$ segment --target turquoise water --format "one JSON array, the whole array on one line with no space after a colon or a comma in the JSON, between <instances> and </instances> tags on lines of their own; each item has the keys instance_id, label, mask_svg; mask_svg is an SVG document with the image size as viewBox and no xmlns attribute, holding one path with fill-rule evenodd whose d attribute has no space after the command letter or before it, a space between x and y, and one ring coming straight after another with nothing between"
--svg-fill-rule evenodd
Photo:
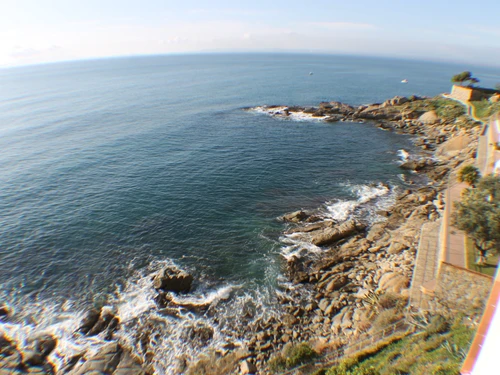
<instances>
[{"instance_id":1,"label":"turquoise water","mask_svg":"<svg viewBox=\"0 0 500 375\"><path fill-rule=\"evenodd\" d=\"M329 99L355 104L377 102L396 95L435 95L450 89L449 77L463 68L451 65L392 60L329 56L289 55L201 55L195 56L145 57L76 62L0 70L0 270L2 292L12 304L17 300L71 299L76 305L105 298L135 272L157 261L172 260L195 273L199 284L237 283L249 286L272 284L280 268L280 235L284 227L275 217L300 208L316 208L329 201L357 199L352 187L381 182L400 185L397 149L415 150L408 137L382 131L365 124L284 121L241 109L270 103L312 105ZM495 82L500 79L497 72L478 67L473 74ZM410 81L406 86L399 83L404 77Z\"/></svg>"}]
</instances>

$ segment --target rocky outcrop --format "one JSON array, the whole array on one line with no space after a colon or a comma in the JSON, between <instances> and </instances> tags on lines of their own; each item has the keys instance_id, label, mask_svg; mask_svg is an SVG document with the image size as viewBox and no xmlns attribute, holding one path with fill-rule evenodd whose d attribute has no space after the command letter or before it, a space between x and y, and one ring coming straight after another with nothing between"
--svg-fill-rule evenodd
<instances>
[{"instance_id":1,"label":"rocky outcrop","mask_svg":"<svg viewBox=\"0 0 500 375\"><path fill-rule=\"evenodd\" d=\"M35 338L28 342L28 346L22 349L19 348L14 341L0 333L0 375L8 375L24 373L29 374L52 375L55 373L53 364L48 361L48 356L55 348L58 340L50 335L43 335Z\"/></svg>"},{"instance_id":2,"label":"rocky outcrop","mask_svg":"<svg viewBox=\"0 0 500 375\"><path fill-rule=\"evenodd\" d=\"M94 336L100 334L104 332L104 336L106 340L111 340L114 332L118 329L119 323L119 318L109 310L105 309L90 309L87 313L80 324L78 331L83 334L89 336Z\"/></svg>"},{"instance_id":3,"label":"rocky outcrop","mask_svg":"<svg viewBox=\"0 0 500 375\"><path fill-rule=\"evenodd\" d=\"M344 223L343 223L336 227L332 228L328 228L312 232L312 237L311 241L314 245L319 246L323 246L328 245L350 236L360 231L364 230L366 226L354 220L350 220Z\"/></svg>"},{"instance_id":4,"label":"rocky outcrop","mask_svg":"<svg viewBox=\"0 0 500 375\"><path fill-rule=\"evenodd\" d=\"M155 289L165 291L179 293L185 293L189 292L192 286L193 280L193 276L186 272L174 266L168 266L163 269L157 274L153 277L153 285Z\"/></svg>"},{"instance_id":5,"label":"rocky outcrop","mask_svg":"<svg viewBox=\"0 0 500 375\"><path fill-rule=\"evenodd\" d=\"M299 210L283 216L282 219L285 221L294 223L298 223L305 220L308 216L304 211L300 210Z\"/></svg>"},{"instance_id":6,"label":"rocky outcrop","mask_svg":"<svg viewBox=\"0 0 500 375\"><path fill-rule=\"evenodd\" d=\"M131 354L122 347L119 343L113 342L103 347L94 355L88 358L85 362L80 365L75 367L69 374L72 375L93 375L97 374L120 375L147 375L147 372L143 370L140 362L133 358Z\"/></svg>"}]
</instances>

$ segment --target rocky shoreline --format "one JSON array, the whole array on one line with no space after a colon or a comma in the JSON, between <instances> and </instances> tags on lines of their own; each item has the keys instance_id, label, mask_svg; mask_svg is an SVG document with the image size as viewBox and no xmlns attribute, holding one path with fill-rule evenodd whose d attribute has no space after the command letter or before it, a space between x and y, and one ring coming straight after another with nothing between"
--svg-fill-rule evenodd
<instances>
[{"instance_id":1,"label":"rocky shoreline","mask_svg":"<svg viewBox=\"0 0 500 375\"><path fill-rule=\"evenodd\" d=\"M400 318L408 302L409 292L421 228L424 223L439 220L444 210L443 191L447 186L449 174L474 157L480 128L476 123L465 118L450 120L439 117L435 111L412 110L411 103L430 99L415 97L396 97L383 103L356 107L337 102L322 103L317 107L286 107L280 106L260 107L260 111L275 117L286 119L296 113L304 113L327 122L349 121L354 122L370 122L382 129L417 136L414 143L426 151L433 151L426 157L407 160L400 167L427 175L429 179L429 185L399 193L394 205L380 215L387 217L369 227L364 223L351 220L341 223L318 220L314 212L298 211L284 216L283 220L293 225L288 231L299 234L324 250L321 256L290 257L287 261L287 275L293 283L311 291L303 294L300 287L293 290L282 300L294 324L272 326L277 332L269 340L279 349L289 342L289 336L278 331L284 329L294 333L299 332L295 341L308 341L322 351L345 345ZM450 147L458 137L470 140L469 146L459 150ZM266 368L267 357L260 352L256 357L258 368ZM266 344L261 335L257 335L255 350ZM310 297L304 301L303 295Z\"/></svg>"},{"instance_id":2,"label":"rocky shoreline","mask_svg":"<svg viewBox=\"0 0 500 375\"><path fill-rule=\"evenodd\" d=\"M364 334L376 331L400 316L408 302L409 290L421 228L424 223L439 220L444 206L442 191L446 186L449 173L473 157L479 128L465 118L451 120L440 116L433 110L421 110L422 105L429 98L409 97L396 97L380 104L353 106L337 102L325 102L316 107L293 107L279 106L257 107L259 112L284 119L310 117L327 122L347 121L372 123L382 129L416 136L416 144L428 153L427 157L406 160L400 167L427 175L429 185L404 190L398 195L392 207L378 213L383 219L372 225L352 218L342 222L326 219L317 212L300 210L282 217L287 226L286 234L292 234L321 249L320 253L302 252L283 260L287 282L278 293L281 312L256 320L250 315L234 320L240 323L225 328L232 330L232 340L200 362L180 358L175 371L180 374L225 373L220 369L241 367L241 373L269 374L269 363L280 361L280 353L295 344L307 342L318 351L330 350L347 344ZM120 330L120 318L109 310L90 310L80 325L77 334L91 337L99 335L109 342L96 353L82 353L66 360L65 365L56 370L49 360L57 347L57 336L34 337L22 350L13 339L0 333L0 375L20 372L38 374L89 374L97 372L113 374L153 374L155 358L150 346L155 334L154 324L144 324L133 348L117 341L116 332ZM211 301L182 303L174 297L179 294L190 294L194 276L175 267L168 266L157 272L151 280L158 312L174 319L182 319L180 311L200 315L211 314ZM190 334L202 345L214 338L214 328L204 324L191 328ZM456 150L450 147L456 137L465 137L472 141L466 149ZM1 319L10 319L7 308Z\"/></svg>"}]
</instances>

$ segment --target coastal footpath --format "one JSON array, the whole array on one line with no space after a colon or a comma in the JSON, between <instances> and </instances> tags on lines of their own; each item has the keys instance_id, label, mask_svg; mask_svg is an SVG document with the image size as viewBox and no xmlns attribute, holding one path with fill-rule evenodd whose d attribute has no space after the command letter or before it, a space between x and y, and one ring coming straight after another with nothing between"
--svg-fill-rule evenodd
<instances>
[{"instance_id":1,"label":"coastal footpath","mask_svg":"<svg viewBox=\"0 0 500 375\"><path fill-rule=\"evenodd\" d=\"M409 179L404 190L398 191L392 207L376 212L379 219L374 224L353 217L341 222L324 217L318 209L299 210L283 216L284 234L318 248L320 252L301 251L283 260L283 271L289 281L277 295L282 310L264 320L241 317L243 323L230 327L232 341L216 352L203 354L202 358L182 361L175 371L179 374L279 373L300 363L301 359L345 347L403 319L406 313L422 226L440 221L445 209L444 192L451 174L474 160L480 128L476 122L469 119L461 105L444 98L413 97L396 97L381 103L359 106L336 102L324 102L315 107L266 106L252 109L282 119L312 118L339 126L339 122L366 122L366 126L376 126L383 130L412 135L423 154L406 157L400 167L427 178L427 184L416 183ZM35 337L24 347L10 337L0 334L0 374L24 373L43 374L154 374L154 362L159 360L149 348L154 338L154 323L145 324L133 348L119 340L120 317L108 311L100 309L89 311L76 333L90 338L100 336L110 342L95 353L84 353L64 360L64 365L56 368L52 359L57 352L58 338L53 336ZM181 319L180 309L202 316L209 312L210 305L179 305L174 296L179 293L189 294L194 277L175 267L167 267L157 272L150 284L156 292L157 311L176 319ZM201 343L213 340L213 330L209 327L201 327L192 333ZM476 306L470 314L472 327L482 307ZM298 360L290 361L290 353L297 353ZM1 319L12 319L6 309ZM391 191L392 187L380 184L380 189Z\"/></svg>"}]
</instances>

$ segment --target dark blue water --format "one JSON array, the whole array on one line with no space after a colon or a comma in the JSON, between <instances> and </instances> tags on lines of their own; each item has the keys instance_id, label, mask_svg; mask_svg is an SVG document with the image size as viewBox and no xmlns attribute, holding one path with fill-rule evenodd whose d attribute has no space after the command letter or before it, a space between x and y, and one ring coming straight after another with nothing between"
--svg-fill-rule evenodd
<instances>
[{"instance_id":1,"label":"dark blue water","mask_svg":"<svg viewBox=\"0 0 500 375\"><path fill-rule=\"evenodd\" d=\"M327 200L351 198L346 185L384 182L398 185L397 149L413 149L409 137L384 132L366 124L333 124L283 121L241 110L245 107L267 104L291 104L312 105L329 99L355 104L378 102L397 95L435 95L450 89L449 77L464 69L451 65L391 60L327 56L291 55L204 55L196 56L149 57L88 61L0 70L0 281L3 293L34 298L68 298L86 300L111 292L134 270L143 268L152 262L170 259L204 276L242 283L272 283L272 270L279 270L279 235L284 226L275 217L296 209L318 207ZM486 75L492 84L500 80L498 72L478 67L474 76ZM411 83L402 86L403 77Z\"/></svg>"}]
</instances>

